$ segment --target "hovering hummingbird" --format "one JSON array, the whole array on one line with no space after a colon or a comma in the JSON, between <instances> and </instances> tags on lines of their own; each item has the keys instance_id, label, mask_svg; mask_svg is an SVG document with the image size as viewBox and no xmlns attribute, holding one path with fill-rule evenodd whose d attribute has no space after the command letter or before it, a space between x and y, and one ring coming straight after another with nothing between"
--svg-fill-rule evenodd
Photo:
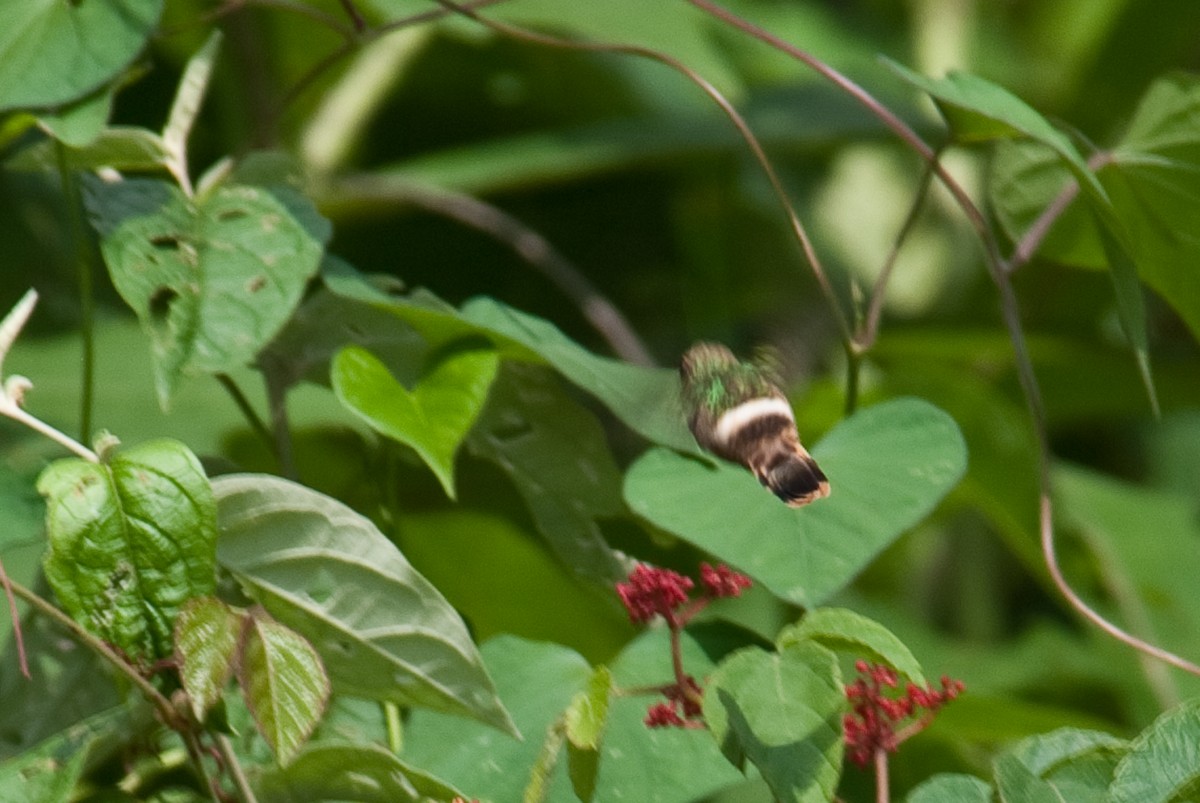
<instances>
[{"instance_id":1,"label":"hovering hummingbird","mask_svg":"<svg viewBox=\"0 0 1200 803\"><path fill-rule=\"evenodd\" d=\"M800 442L792 409L772 378L770 370L754 363L739 361L731 351L720 344L697 343L682 356L680 369L684 402L688 409L688 424L699 445L718 456L745 465L767 487L789 506L799 507L829 495L830 487L827 478Z\"/></svg>"}]
</instances>

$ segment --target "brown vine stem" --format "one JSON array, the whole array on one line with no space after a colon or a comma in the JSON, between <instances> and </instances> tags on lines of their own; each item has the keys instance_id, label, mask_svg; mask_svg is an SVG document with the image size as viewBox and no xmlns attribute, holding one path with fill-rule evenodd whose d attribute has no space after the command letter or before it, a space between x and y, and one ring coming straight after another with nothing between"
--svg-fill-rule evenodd
<instances>
[{"instance_id":1,"label":"brown vine stem","mask_svg":"<svg viewBox=\"0 0 1200 803\"><path fill-rule=\"evenodd\" d=\"M31 677L24 643L23 632L15 601L12 583L1 560L0 563L0 583L3 587L10 612L13 633L17 654L19 668L22 674L28 681Z\"/></svg>"},{"instance_id":2,"label":"brown vine stem","mask_svg":"<svg viewBox=\"0 0 1200 803\"><path fill-rule=\"evenodd\" d=\"M890 797L890 788L888 754L884 748L877 748L874 753L873 758L876 787L876 803L889 803Z\"/></svg>"},{"instance_id":3,"label":"brown vine stem","mask_svg":"<svg viewBox=\"0 0 1200 803\"><path fill-rule=\"evenodd\" d=\"M478 230L507 245L523 260L543 275L577 306L584 317L618 357L631 363L652 366L655 361L633 327L615 305L569 260L538 232L500 208L472 196L443 189L363 176L339 182L339 187L359 197L370 197L410 203Z\"/></svg>"},{"instance_id":4,"label":"brown vine stem","mask_svg":"<svg viewBox=\"0 0 1200 803\"><path fill-rule=\"evenodd\" d=\"M953 196L976 232L984 251L985 264L999 292L1002 316L1014 350L1014 363L1025 400L1030 412L1038 445L1039 475L1039 527L1043 556L1054 584L1070 605L1086 619L1115 639L1138 651L1200 677L1200 666L1138 638L1110 622L1089 606L1077 595L1061 573L1055 552L1050 473L1051 459L1043 402L1026 344L1017 301L995 238L982 213L964 189L946 170L937 158L937 153L898 117L857 84L806 52L708 0L685 0L727 24L802 62L859 101L929 164L934 173Z\"/></svg>"},{"instance_id":5,"label":"brown vine stem","mask_svg":"<svg viewBox=\"0 0 1200 803\"><path fill-rule=\"evenodd\" d=\"M435 0L442 6L465 16L499 33L528 42L556 48L593 52L625 54L656 61L676 71L707 94L727 116L754 156L767 178L790 223L793 232L839 327L846 350L851 351L853 335L849 319L838 298L802 222L796 212L779 177L756 136L741 115L732 104L715 86L678 60L663 52L635 45L567 40L524 29L481 16L473 9L450 0Z\"/></svg>"}]
</instances>

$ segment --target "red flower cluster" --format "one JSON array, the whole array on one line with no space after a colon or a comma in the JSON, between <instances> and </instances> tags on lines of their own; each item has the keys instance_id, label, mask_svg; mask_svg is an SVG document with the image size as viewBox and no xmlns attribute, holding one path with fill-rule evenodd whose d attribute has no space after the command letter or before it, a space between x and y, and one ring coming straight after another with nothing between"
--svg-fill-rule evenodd
<instances>
[{"instance_id":1,"label":"red flower cluster","mask_svg":"<svg viewBox=\"0 0 1200 803\"><path fill-rule=\"evenodd\" d=\"M616 589L633 622L647 622L656 615L663 615L670 623L675 621L677 612L689 599L689 595L695 584L692 580L671 570L648 566L643 564L635 568L625 583L616 583ZM737 572L722 564L714 568L706 563L701 563L700 569L706 600L715 598L739 596L742 590L752 584L750 578ZM700 609L696 607L685 620Z\"/></svg>"},{"instance_id":2,"label":"red flower cluster","mask_svg":"<svg viewBox=\"0 0 1200 803\"><path fill-rule=\"evenodd\" d=\"M941 691L937 690L931 685L923 689L911 682L906 687L903 695L896 697L886 696L884 688L897 689L898 685L897 673L889 667L858 660L855 665L860 677L852 684L845 687L845 693L853 708L853 712L844 716L843 723L846 744L849 758L860 766L866 766L878 750L894 752L902 741L927 726L938 709L964 690L963 682L945 676L941 678ZM926 713L918 721L898 734L895 728L901 721L915 715L923 708Z\"/></svg>"},{"instance_id":3,"label":"red flower cluster","mask_svg":"<svg viewBox=\"0 0 1200 803\"><path fill-rule=\"evenodd\" d=\"M668 700L651 706L644 721L646 727L702 727L702 689L692 676L687 675L682 683L677 683L664 687L661 691Z\"/></svg>"}]
</instances>

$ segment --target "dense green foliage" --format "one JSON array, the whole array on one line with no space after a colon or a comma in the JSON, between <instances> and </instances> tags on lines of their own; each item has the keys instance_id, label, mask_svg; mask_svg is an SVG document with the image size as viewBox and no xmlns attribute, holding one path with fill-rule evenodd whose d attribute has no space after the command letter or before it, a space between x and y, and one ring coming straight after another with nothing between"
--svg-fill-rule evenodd
<instances>
[{"instance_id":1,"label":"dense green foliage","mask_svg":"<svg viewBox=\"0 0 1200 803\"><path fill-rule=\"evenodd\" d=\"M503 0L462 6L441 0L0 1L0 317L0 501L0 560L19 600L0 660L0 800L47 801L749 800L974 800L1167 801L1191 799L1200 784L1200 668L1175 655L1200 655L1200 602L1189 591L1199 570L1200 127L1200 14L1192 0L981 3ZM833 494L796 510L780 503L743 468L701 453L686 426L675 363L693 340L713 340L771 364Z\"/></svg>"}]
</instances>

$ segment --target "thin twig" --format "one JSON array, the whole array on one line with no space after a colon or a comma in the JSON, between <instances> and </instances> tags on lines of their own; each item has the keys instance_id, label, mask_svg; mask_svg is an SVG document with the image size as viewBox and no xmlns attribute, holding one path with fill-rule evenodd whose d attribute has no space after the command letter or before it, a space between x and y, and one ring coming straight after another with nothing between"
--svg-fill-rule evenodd
<instances>
[{"instance_id":1,"label":"thin twig","mask_svg":"<svg viewBox=\"0 0 1200 803\"><path fill-rule=\"evenodd\" d=\"M876 789L876 803L888 803L890 799L890 790L888 754L884 748L876 748L873 756L874 762Z\"/></svg>"},{"instance_id":2,"label":"thin twig","mask_svg":"<svg viewBox=\"0 0 1200 803\"><path fill-rule=\"evenodd\" d=\"M218 751L222 758L224 764L228 769L243 803L257 803L256 797L229 738L223 733L214 733L214 740Z\"/></svg>"},{"instance_id":3,"label":"thin twig","mask_svg":"<svg viewBox=\"0 0 1200 803\"><path fill-rule=\"evenodd\" d=\"M357 33L361 33L367 29L367 23L352 0L340 0L340 4L347 15L350 19L353 27Z\"/></svg>"},{"instance_id":4,"label":"thin twig","mask_svg":"<svg viewBox=\"0 0 1200 803\"><path fill-rule=\"evenodd\" d=\"M827 302L848 348L853 336L849 319L838 298L802 222L795 211L786 190L757 137L741 115L725 96L710 82L669 54L649 48L633 45L566 40L532 31L483 17L470 8L450 0L436 0L440 5L464 15L497 32L532 43L564 49L632 55L656 61L675 70L707 94L727 116L739 133L766 176L789 221L793 232Z\"/></svg>"},{"instance_id":5,"label":"thin twig","mask_svg":"<svg viewBox=\"0 0 1200 803\"><path fill-rule=\"evenodd\" d=\"M579 308L582 315L608 344L616 355L629 362L642 365L654 365L653 357L619 309L595 287L579 269L538 232L504 210L472 196L447 190L362 176L341 182L339 186L357 195L408 202L452 219L483 232L508 245L518 256L548 279Z\"/></svg>"},{"instance_id":6,"label":"thin twig","mask_svg":"<svg viewBox=\"0 0 1200 803\"><path fill-rule=\"evenodd\" d=\"M281 378L278 372L268 370L263 373L266 386L272 431L275 446L274 451L277 458L281 474L288 479L297 480L298 476L294 460L291 435L286 404L287 382Z\"/></svg>"},{"instance_id":7,"label":"thin twig","mask_svg":"<svg viewBox=\"0 0 1200 803\"><path fill-rule=\"evenodd\" d=\"M53 440L87 461L95 463L99 463L99 457L95 452L71 438L64 433L25 411L14 402L5 398L0 397L0 414L8 417L28 427Z\"/></svg>"},{"instance_id":8,"label":"thin twig","mask_svg":"<svg viewBox=\"0 0 1200 803\"><path fill-rule=\"evenodd\" d=\"M93 274L95 269L92 250L83 221L82 210L83 203L78 181L69 163L67 148L60 140L55 139L55 153L66 207L70 238L74 249L79 281L80 305L80 326L82 338L82 369L80 400L80 440L85 441L92 436L92 413L94 394L95 357L94 338L94 315L95 307Z\"/></svg>"},{"instance_id":9,"label":"thin twig","mask_svg":"<svg viewBox=\"0 0 1200 803\"><path fill-rule=\"evenodd\" d=\"M31 678L24 642L23 631L17 609L11 582L2 561L0 561L0 582L3 586L11 616L12 628L17 654L19 668L22 674L27 680Z\"/></svg>"},{"instance_id":10,"label":"thin twig","mask_svg":"<svg viewBox=\"0 0 1200 803\"><path fill-rule=\"evenodd\" d=\"M278 460L276 442L266 424L253 407L239 386L228 374L218 373L215 378L226 390L255 433L261 438Z\"/></svg>"}]
</instances>

